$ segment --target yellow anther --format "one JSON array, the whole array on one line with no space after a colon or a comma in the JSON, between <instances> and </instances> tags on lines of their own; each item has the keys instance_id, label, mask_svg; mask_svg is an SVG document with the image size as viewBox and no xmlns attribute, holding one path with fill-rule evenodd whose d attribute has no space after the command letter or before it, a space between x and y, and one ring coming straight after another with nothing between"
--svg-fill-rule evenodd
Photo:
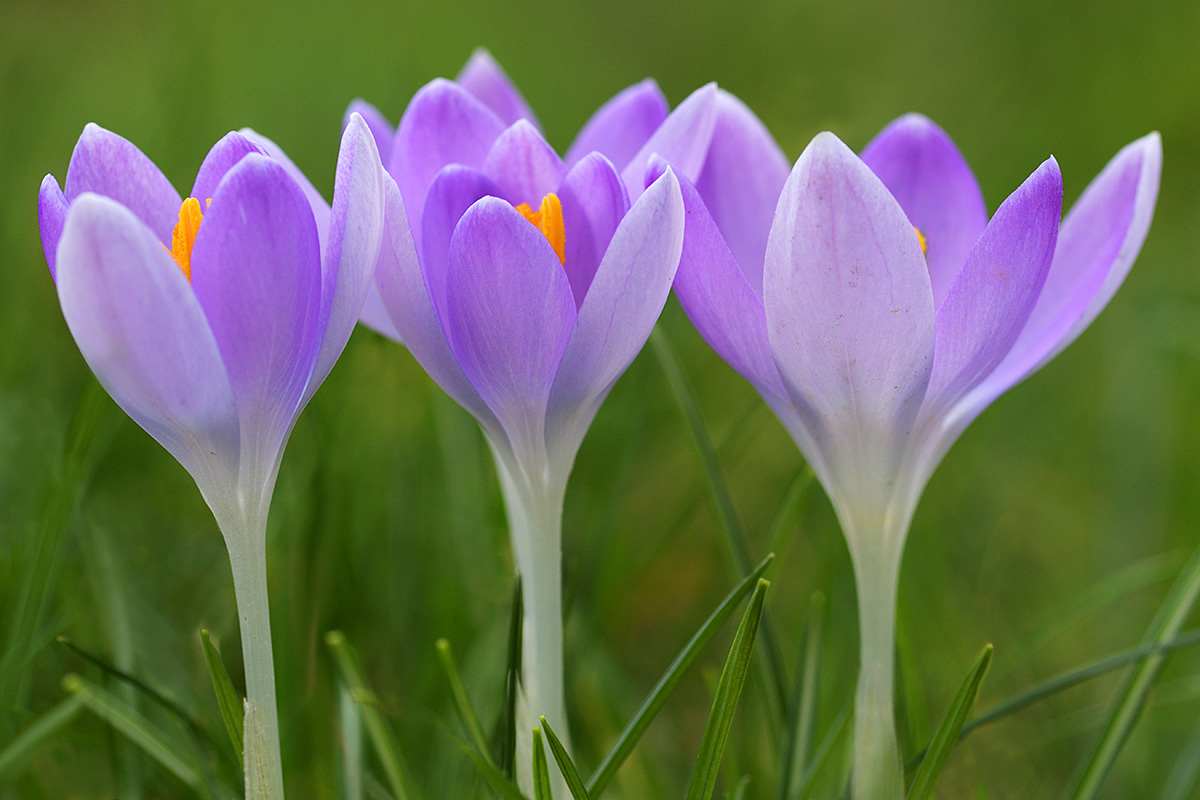
<instances>
[{"instance_id":1,"label":"yellow anther","mask_svg":"<svg viewBox=\"0 0 1200 800\"><path fill-rule=\"evenodd\" d=\"M170 253L189 282L191 275L190 260L196 237L203 217L203 213L199 201L192 196L183 201L179 211L178 221L173 231Z\"/></svg>"},{"instance_id":2,"label":"yellow anther","mask_svg":"<svg viewBox=\"0 0 1200 800\"><path fill-rule=\"evenodd\" d=\"M551 193L546 195L537 211L532 210L530 206L523 203L518 205L514 208L541 231L553 248L561 263L565 264L565 233L562 208L559 198L555 194Z\"/></svg>"},{"instance_id":3,"label":"yellow anther","mask_svg":"<svg viewBox=\"0 0 1200 800\"><path fill-rule=\"evenodd\" d=\"M927 242L926 238L923 234L920 229L915 226L913 226L914 231L916 232L923 255L927 255Z\"/></svg>"}]
</instances>

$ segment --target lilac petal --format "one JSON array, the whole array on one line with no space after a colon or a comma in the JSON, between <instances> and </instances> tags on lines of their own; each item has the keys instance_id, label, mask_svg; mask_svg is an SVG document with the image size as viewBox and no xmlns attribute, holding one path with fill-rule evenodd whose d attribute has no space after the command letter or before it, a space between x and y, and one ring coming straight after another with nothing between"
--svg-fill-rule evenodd
<instances>
[{"instance_id":1,"label":"lilac petal","mask_svg":"<svg viewBox=\"0 0 1200 800\"><path fill-rule=\"evenodd\" d=\"M695 185L708 210L754 291L762 296L762 272L767 240L779 196L790 170L788 161L763 124L741 101L729 93L720 91L717 100L717 116L707 157Z\"/></svg>"},{"instance_id":2,"label":"lilac petal","mask_svg":"<svg viewBox=\"0 0 1200 800\"><path fill-rule=\"evenodd\" d=\"M361 99L355 99L350 104L343 118L342 126L343 132L349 124L352 117L356 113L361 116L369 128L374 138L382 163L386 164L390 161L391 148L395 135L395 130L384 115L374 106Z\"/></svg>"},{"instance_id":3,"label":"lilac petal","mask_svg":"<svg viewBox=\"0 0 1200 800\"><path fill-rule=\"evenodd\" d=\"M162 246L156 234L123 205L100 195L84 193L76 199L67 218L59 251L57 288L65 319L87 363L113 399L191 473L206 493L218 479L235 479L238 454L238 419L229 380L210 327L184 275Z\"/></svg>"},{"instance_id":4,"label":"lilac petal","mask_svg":"<svg viewBox=\"0 0 1200 800\"><path fill-rule=\"evenodd\" d=\"M477 48L455 81L495 113L506 127L521 119L527 120L536 127L540 127L536 118L527 103L503 70L486 49Z\"/></svg>"},{"instance_id":5,"label":"lilac petal","mask_svg":"<svg viewBox=\"0 0 1200 800\"><path fill-rule=\"evenodd\" d=\"M329 204L303 173L276 143L248 128L243 128L239 133L256 146L264 153L284 167L287 173L300 187L309 203L316 224L322 252L325 246L325 237L329 226L330 212Z\"/></svg>"},{"instance_id":6,"label":"lilac petal","mask_svg":"<svg viewBox=\"0 0 1200 800\"><path fill-rule=\"evenodd\" d=\"M647 79L623 90L600 107L584 126L567 152L566 161L569 166L573 166L591 152L598 152L610 159L618 170L622 170L646 143L667 117L669 108L666 100L654 79Z\"/></svg>"},{"instance_id":7,"label":"lilac petal","mask_svg":"<svg viewBox=\"0 0 1200 800\"><path fill-rule=\"evenodd\" d=\"M371 284L365 297L358 321L385 337L403 344L403 339L392 322L375 283ZM384 237L385 247L387 234L385 229Z\"/></svg>"},{"instance_id":8,"label":"lilac petal","mask_svg":"<svg viewBox=\"0 0 1200 800\"><path fill-rule=\"evenodd\" d=\"M107 196L126 206L154 232L161 242L170 243L182 200L157 166L129 141L92 123L87 123L73 152L63 190L68 201L73 201L83 192L93 192Z\"/></svg>"},{"instance_id":9,"label":"lilac petal","mask_svg":"<svg viewBox=\"0 0 1200 800\"><path fill-rule=\"evenodd\" d=\"M563 212L565 240L565 269L570 282L577 309L581 306L614 233L630 206L624 186L611 162L599 153L590 153L569 171L558 190Z\"/></svg>"},{"instance_id":10,"label":"lilac petal","mask_svg":"<svg viewBox=\"0 0 1200 800\"><path fill-rule=\"evenodd\" d=\"M750 285L695 188L685 179L679 179L686 213L686 226L681 258L674 284L675 293L692 323L717 354L764 395L786 401L787 397L771 352L763 300Z\"/></svg>"},{"instance_id":11,"label":"lilac petal","mask_svg":"<svg viewBox=\"0 0 1200 800\"><path fill-rule=\"evenodd\" d=\"M446 165L455 163L478 169L482 166L493 143L504 130L504 125L494 113L459 85L444 79L436 79L418 91L409 104L400 122L392 148L390 161L385 165L401 192L409 220L419 229L419 215L424 205L425 193L434 176Z\"/></svg>"},{"instance_id":12,"label":"lilac petal","mask_svg":"<svg viewBox=\"0 0 1200 800\"><path fill-rule=\"evenodd\" d=\"M935 317L936 334L934 364L921 416L936 416L985 378L1008 352L1027 321L1041 291L1054 254L1062 203L1062 178L1056 161L1048 159L1002 204L971 251Z\"/></svg>"},{"instance_id":13,"label":"lilac petal","mask_svg":"<svg viewBox=\"0 0 1200 800\"><path fill-rule=\"evenodd\" d=\"M936 307L940 307L967 255L986 226L988 219L984 200L971 170L949 136L931 120L919 114L908 114L892 122L869 143L862 153L862 159L883 182L904 210L910 221L926 239L927 257Z\"/></svg>"},{"instance_id":14,"label":"lilac petal","mask_svg":"<svg viewBox=\"0 0 1200 800\"><path fill-rule=\"evenodd\" d=\"M551 417L548 434L552 447L565 449L572 456L601 402L643 346L666 302L679 261L684 235L685 212L677 178L669 170L646 190L617 228L580 310L555 376L550 399Z\"/></svg>"},{"instance_id":15,"label":"lilac petal","mask_svg":"<svg viewBox=\"0 0 1200 800\"><path fill-rule=\"evenodd\" d=\"M451 242L447 294L447 315L445 327L453 351L468 378L502 424L514 451L536 458L543 453L546 406L554 376L575 321L576 312L568 280L552 247L541 232L505 201L488 196L475 203L463 217Z\"/></svg>"},{"instance_id":16,"label":"lilac petal","mask_svg":"<svg viewBox=\"0 0 1200 800\"><path fill-rule=\"evenodd\" d=\"M917 237L902 209L877 177L834 134L820 133L805 149L784 187L766 253L764 301L769 339L785 388L838 481L867 481L875 492L893 467L927 386L934 348L934 310L929 278Z\"/></svg>"},{"instance_id":17,"label":"lilac petal","mask_svg":"<svg viewBox=\"0 0 1200 800\"><path fill-rule=\"evenodd\" d=\"M622 178L626 184L631 201L636 201L646 186L651 157L657 154L671 165L677 174L693 182L697 180L704 164L717 119L719 92L715 83L710 83L695 91L675 109L622 170Z\"/></svg>"},{"instance_id":18,"label":"lilac petal","mask_svg":"<svg viewBox=\"0 0 1200 800\"><path fill-rule=\"evenodd\" d=\"M65 196L53 175L47 174L43 179L39 192L38 209L39 227L46 261L52 277L56 280L56 253L69 207Z\"/></svg>"},{"instance_id":19,"label":"lilac petal","mask_svg":"<svg viewBox=\"0 0 1200 800\"><path fill-rule=\"evenodd\" d=\"M497 185L503 198L514 204L525 203L536 209L546 194L556 191L566 171L564 163L542 137L535 127L526 120L520 120L511 126L496 140L486 158L483 170Z\"/></svg>"},{"instance_id":20,"label":"lilac petal","mask_svg":"<svg viewBox=\"0 0 1200 800\"><path fill-rule=\"evenodd\" d=\"M429 187L421 219L422 231L419 247L422 255L421 267L439 319L446 320L446 288L450 243L456 227L468 208L481 198L488 195L499 196L501 191L492 180L477 170L457 165L449 165L439 172Z\"/></svg>"},{"instance_id":21,"label":"lilac petal","mask_svg":"<svg viewBox=\"0 0 1200 800\"><path fill-rule=\"evenodd\" d=\"M451 351L432 301L417 253L399 191L391 177L384 174L385 215L385 238L375 276L378 295L400 340L436 383L491 431L499 431L493 415L468 379Z\"/></svg>"},{"instance_id":22,"label":"lilac petal","mask_svg":"<svg viewBox=\"0 0 1200 800\"><path fill-rule=\"evenodd\" d=\"M350 337L372 282L382 243L384 219L383 170L371 131L361 117L354 115L343 134L336 172L334 193L329 228L322 257L321 321L319 325L324 337L302 402L307 402L328 374Z\"/></svg>"},{"instance_id":23,"label":"lilac petal","mask_svg":"<svg viewBox=\"0 0 1200 800\"><path fill-rule=\"evenodd\" d=\"M190 196L199 200L203 209L206 200L211 199L224 175L244 157L252 153L265 154L265 151L241 133L231 132L223 137L212 147L199 168Z\"/></svg>"},{"instance_id":24,"label":"lilac petal","mask_svg":"<svg viewBox=\"0 0 1200 800\"><path fill-rule=\"evenodd\" d=\"M210 324L230 378L242 426L243 442L255 449L249 454L251 475L261 475L280 454L283 442L294 421L320 345L321 269L317 232L307 199L283 166L267 156L251 155L242 159L222 180L199 229L192 255L192 286Z\"/></svg>"}]
</instances>

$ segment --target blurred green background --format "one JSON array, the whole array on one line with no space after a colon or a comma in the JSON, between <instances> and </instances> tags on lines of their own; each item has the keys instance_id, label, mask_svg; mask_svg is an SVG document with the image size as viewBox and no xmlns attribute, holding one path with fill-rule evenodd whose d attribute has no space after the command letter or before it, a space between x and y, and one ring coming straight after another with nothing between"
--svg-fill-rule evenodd
<instances>
[{"instance_id":1,"label":"blurred green background","mask_svg":"<svg viewBox=\"0 0 1200 800\"><path fill-rule=\"evenodd\" d=\"M913 743L921 745L983 643L994 642L997 656L979 701L984 708L1062 670L1135 645L1197 538L1200 492L1200 5L1193 0L1139 4L1041 0L807 3L483 2L381 3L6 0L0 7L0 643L26 642L0 712L0 748L63 698L62 677L74 671L133 698L145 714L186 740L176 719L53 640L61 634L177 701L215 737L205 755L226 745L198 643L200 627L213 631L239 684L240 658L229 565L217 529L185 471L105 398L97 438L86 456L64 455L70 422L91 378L65 327L44 262L36 222L36 188L47 171L63 179L74 141L90 120L135 141L178 187L188 187L208 147L228 130L249 126L276 140L329 196L343 109L361 95L396 121L416 88L436 76L454 76L476 46L487 46L532 103L552 143L562 151L595 107L629 83L655 76L672 104L711 79L746 100L794 160L814 133L830 128L856 149L898 114L917 109L935 119L958 141L992 209L1051 152L1062 164L1069 204L1121 145L1159 129L1166 157L1156 219L1137 265L1110 307L1068 352L989 409L964 435L932 479L916 516L902 571L900 621ZM489 721L499 706L512 570L495 476L474 422L435 387L403 349L361 328L292 436L272 509L269 565L289 796L332 799L342 792L334 672L322 635L345 630L431 799L482 796L447 730L456 724L432 644L440 636L453 642L473 697ZM567 678L578 758L590 770L670 660L734 581L698 460L657 358L649 350L635 362L601 411L578 457L566 504ZM735 503L757 552L804 461L756 394L706 348L672 299L660 325L693 385ZM939 787L943 797L1057 797L1090 742L1116 681L1109 675L972 735L953 755ZM829 609L817 729L823 733L852 691L858 638L848 556L823 492L812 486L776 575L769 604L778 641L791 660L811 594L823 592ZM0 777L0 798L191 797L185 786L91 715L81 715L18 770ZM1176 654L1105 791L1109 798L1160 797L1200 717L1200 652ZM655 724L610 793L627 798L682 797L710 697L704 671L718 670L724 652L714 645ZM732 766L752 776L748 797L775 797L761 700L750 687L734 735ZM22 596L42 606L34 630L15 630Z\"/></svg>"}]
</instances>

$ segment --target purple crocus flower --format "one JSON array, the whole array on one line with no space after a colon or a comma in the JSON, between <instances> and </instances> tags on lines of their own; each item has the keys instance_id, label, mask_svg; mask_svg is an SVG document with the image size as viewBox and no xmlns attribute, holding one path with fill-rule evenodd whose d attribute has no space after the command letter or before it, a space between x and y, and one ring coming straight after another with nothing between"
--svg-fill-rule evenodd
<instances>
[{"instance_id":1,"label":"purple crocus flower","mask_svg":"<svg viewBox=\"0 0 1200 800\"><path fill-rule=\"evenodd\" d=\"M855 797L901 797L903 787L892 719L892 662L895 593L902 548L918 499L933 471L955 439L995 398L1045 364L1089 325L1124 279L1146 235L1156 200L1161 160L1160 139L1153 133L1121 150L1061 221L1062 182L1055 159L1046 160L989 218L972 172L948 136L924 116L906 115L888 126L858 157L831 133L817 135L788 174L786 161L759 121L739 103L727 97L722 102L705 169L694 184L680 180L689 220L675 290L695 326L717 352L758 389L795 439L828 493L848 541L858 584L862 641L856 727Z\"/></svg>"},{"instance_id":2,"label":"purple crocus flower","mask_svg":"<svg viewBox=\"0 0 1200 800\"><path fill-rule=\"evenodd\" d=\"M665 303L678 263L683 234L683 205L675 173L667 169L653 182L645 180L655 152L671 157L677 170L698 169L715 120L715 86L700 90L670 114L656 86L648 81L625 90L596 113L563 159L544 141L525 101L490 57L478 51L457 81L435 80L416 93L394 133L380 114L359 100L350 107L368 119L388 168L386 219L389 236L377 271L378 305L368 302L363 320L405 344L429 375L480 422L493 451L507 505L516 563L522 576L525 616L521 747L529 747L528 732L543 714L561 735L566 732L562 677L561 509L568 476L583 435L610 389L642 347Z\"/></svg>"},{"instance_id":3,"label":"purple crocus flower","mask_svg":"<svg viewBox=\"0 0 1200 800\"><path fill-rule=\"evenodd\" d=\"M363 120L353 117L342 138L331 207L274 144L252 132L230 133L216 144L202 163L188 199L183 201L158 168L130 142L91 123L84 129L72 156L63 190L51 174L43 180L39 200L39 218L45 254L68 326L90 368L115 401L189 471L217 520L229 549L241 626L247 685L245 761L248 798L283 798L266 587L265 536L268 508L284 447L295 421L345 347L372 279L383 237L383 172L373 138Z\"/></svg>"}]
</instances>

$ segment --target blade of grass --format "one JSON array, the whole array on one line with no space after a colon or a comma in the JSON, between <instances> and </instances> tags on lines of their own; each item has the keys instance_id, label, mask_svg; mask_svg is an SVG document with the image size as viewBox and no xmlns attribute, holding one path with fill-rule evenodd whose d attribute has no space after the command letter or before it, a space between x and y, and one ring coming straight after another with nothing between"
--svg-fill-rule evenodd
<instances>
[{"instance_id":1,"label":"blade of grass","mask_svg":"<svg viewBox=\"0 0 1200 800\"><path fill-rule=\"evenodd\" d=\"M451 734L454 739L461 749L471 760L482 778L503 800L527 800L513 782L499 771L492 762L469 743L455 735Z\"/></svg>"},{"instance_id":2,"label":"blade of grass","mask_svg":"<svg viewBox=\"0 0 1200 800\"><path fill-rule=\"evenodd\" d=\"M63 678L63 686L66 691L80 698L85 706L128 739L136 744L148 755L192 789L203 789L201 776L156 725L113 695L100 687L74 674L69 674Z\"/></svg>"},{"instance_id":3,"label":"blade of grass","mask_svg":"<svg viewBox=\"0 0 1200 800\"><path fill-rule=\"evenodd\" d=\"M519 574L515 580L510 614L505 676L505 692L504 703L499 725L499 764L502 771L511 781L515 774L516 726L516 711L521 671L523 616L523 603L521 579Z\"/></svg>"},{"instance_id":4,"label":"blade of grass","mask_svg":"<svg viewBox=\"0 0 1200 800\"><path fill-rule=\"evenodd\" d=\"M200 634L206 663L221 716L233 745L239 764L244 764L243 744L244 734L244 715L242 701L234 686L218 652L212 643L208 630L201 630Z\"/></svg>"},{"instance_id":5,"label":"blade of grass","mask_svg":"<svg viewBox=\"0 0 1200 800\"><path fill-rule=\"evenodd\" d=\"M84 699L76 694L72 694L45 713L0 751L0 783L11 779L35 753L39 747L57 735L69 725L84 707Z\"/></svg>"},{"instance_id":6,"label":"blade of grass","mask_svg":"<svg viewBox=\"0 0 1200 800\"><path fill-rule=\"evenodd\" d=\"M1148 656L1130 672L1117 693L1108 720L1089 755L1083 763L1068 795L1073 800L1090 800L1098 795L1102 784L1138 719L1149 693L1160 673L1166 658L1166 652ZM1143 641L1152 644L1160 644L1168 641L1176 635L1194 607L1200 592L1200 548L1196 548L1155 617Z\"/></svg>"},{"instance_id":7,"label":"blade of grass","mask_svg":"<svg viewBox=\"0 0 1200 800\"><path fill-rule=\"evenodd\" d=\"M343 796L345 800L362 800L364 781L363 750L361 716L359 709L348 689L344 685L339 688L338 697L339 724L342 733L343 767Z\"/></svg>"},{"instance_id":8,"label":"blade of grass","mask_svg":"<svg viewBox=\"0 0 1200 800\"><path fill-rule=\"evenodd\" d=\"M747 774L742 776L738 783L732 792L727 792L727 798L730 800L745 800L751 780L751 776Z\"/></svg>"},{"instance_id":9,"label":"blade of grass","mask_svg":"<svg viewBox=\"0 0 1200 800\"><path fill-rule=\"evenodd\" d=\"M561 741L553 731L544 716L540 718L540 723L555 759L570 791L574 800L590 800L589 795L581 779L575 764Z\"/></svg>"},{"instance_id":10,"label":"blade of grass","mask_svg":"<svg viewBox=\"0 0 1200 800\"><path fill-rule=\"evenodd\" d=\"M332 652L342 679L348 687L352 697L359 706L373 746L386 774L390 788L397 800L418 800L420 796L411 778L394 735L379 709L377 697L367 685L356 655L341 631L330 631L325 637L327 645Z\"/></svg>"},{"instance_id":11,"label":"blade of grass","mask_svg":"<svg viewBox=\"0 0 1200 800\"><path fill-rule=\"evenodd\" d=\"M844 705L817 749L806 773L792 796L791 800L809 800L817 785L817 780L829 762L837 744L848 732L854 698L850 698Z\"/></svg>"},{"instance_id":12,"label":"blade of grass","mask_svg":"<svg viewBox=\"0 0 1200 800\"><path fill-rule=\"evenodd\" d=\"M980 687L992 657L993 648L990 644L985 646L982 652L966 675L937 730L917 771L908 795L908 800L925 800L931 796L936 782L952 749L957 742L964 724L974 705Z\"/></svg>"},{"instance_id":13,"label":"blade of grass","mask_svg":"<svg viewBox=\"0 0 1200 800\"><path fill-rule=\"evenodd\" d=\"M751 561L744 531L721 472L716 450L709 435L694 394L669 342L657 326L649 338L685 420L694 445L700 458L707 488L718 518L735 572L733 578L740 578L751 572ZM783 659L768 621L764 620L762 627L762 645L766 657L759 668L769 698L768 709L772 714L774 731L780 728L787 702L783 663Z\"/></svg>"},{"instance_id":14,"label":"blade of grass","mask_svg":"<svg viewBox=\"0 0 1200 800\"><path fill-rule=\"evenodd\" d=\"M532 732L533 742L533 766L534 800L554 800L551 785L548 764L543 743L542 732L540 728L534 728Z\"/></svg>"},{"instance_id":15,"label":"blade of grass","mask_svg":"<svg viewBox=\"0 0 1200 800\"><path fill-rule=\"evenodd\" d=\"M808 766L811 751L818 696L818 680L822 651L823 626L826 605L824 593L817 591L812 594L802 631L800 652L796 660L797 673L793 681L794 696L789 715L791 723L788 729L780 772L779 793L780 800L786 800Z\"/></svg>"},{"instance_id":16,"label":"blade of grass","mask_svg":"<svg viewBox=\"0 0 1200 800\"><path fill-rule=\"evenodd\" d=\"M1198 722L1181 751L1169 775L1160 800L1187 800L1189 794L1197 785L1200 780L1200 722Z\"/></svg>"},{"instance_id":17,"label":"blade of grass","mask_svg":"<svg viewBox=\"0 0 1200 800\"><path fill-rule=\"evenodd\" d=\"M718 684L716 694L702 738L696 764L685 800L708 800L712 797L721 761L753 653L754 643L763 611L766 592L770 582L759 579L735 636Z\"/></svg>"},{"instance_id":18,"label":"blade of grass","mask_svg":"<svg viewBox=\"0 0 1200 800\"><path fill-rule=\"evenodd\" d=\"M477 715L471 704L454 661L452 649L449 641L443 638L438 640L435 644L439 660L447 676L456 708L471 741L481 754L490 759L490 751Z\"/></svg>"},{"instance_id":19,"label":"blade of grass","mask_svg":"<svg viewBox=\"0 0 1200 800\"><path fill-rule=\"evenodd\" d=\"M587 789L593 798L598 798L624 762L644 732L682 679L684 674L745 596L758 581L771 562L773 556L767 556L750 575L734 588L691 639L667 669L620 735L609 752L587 782Z\"/></svg>"}]
</instances>

